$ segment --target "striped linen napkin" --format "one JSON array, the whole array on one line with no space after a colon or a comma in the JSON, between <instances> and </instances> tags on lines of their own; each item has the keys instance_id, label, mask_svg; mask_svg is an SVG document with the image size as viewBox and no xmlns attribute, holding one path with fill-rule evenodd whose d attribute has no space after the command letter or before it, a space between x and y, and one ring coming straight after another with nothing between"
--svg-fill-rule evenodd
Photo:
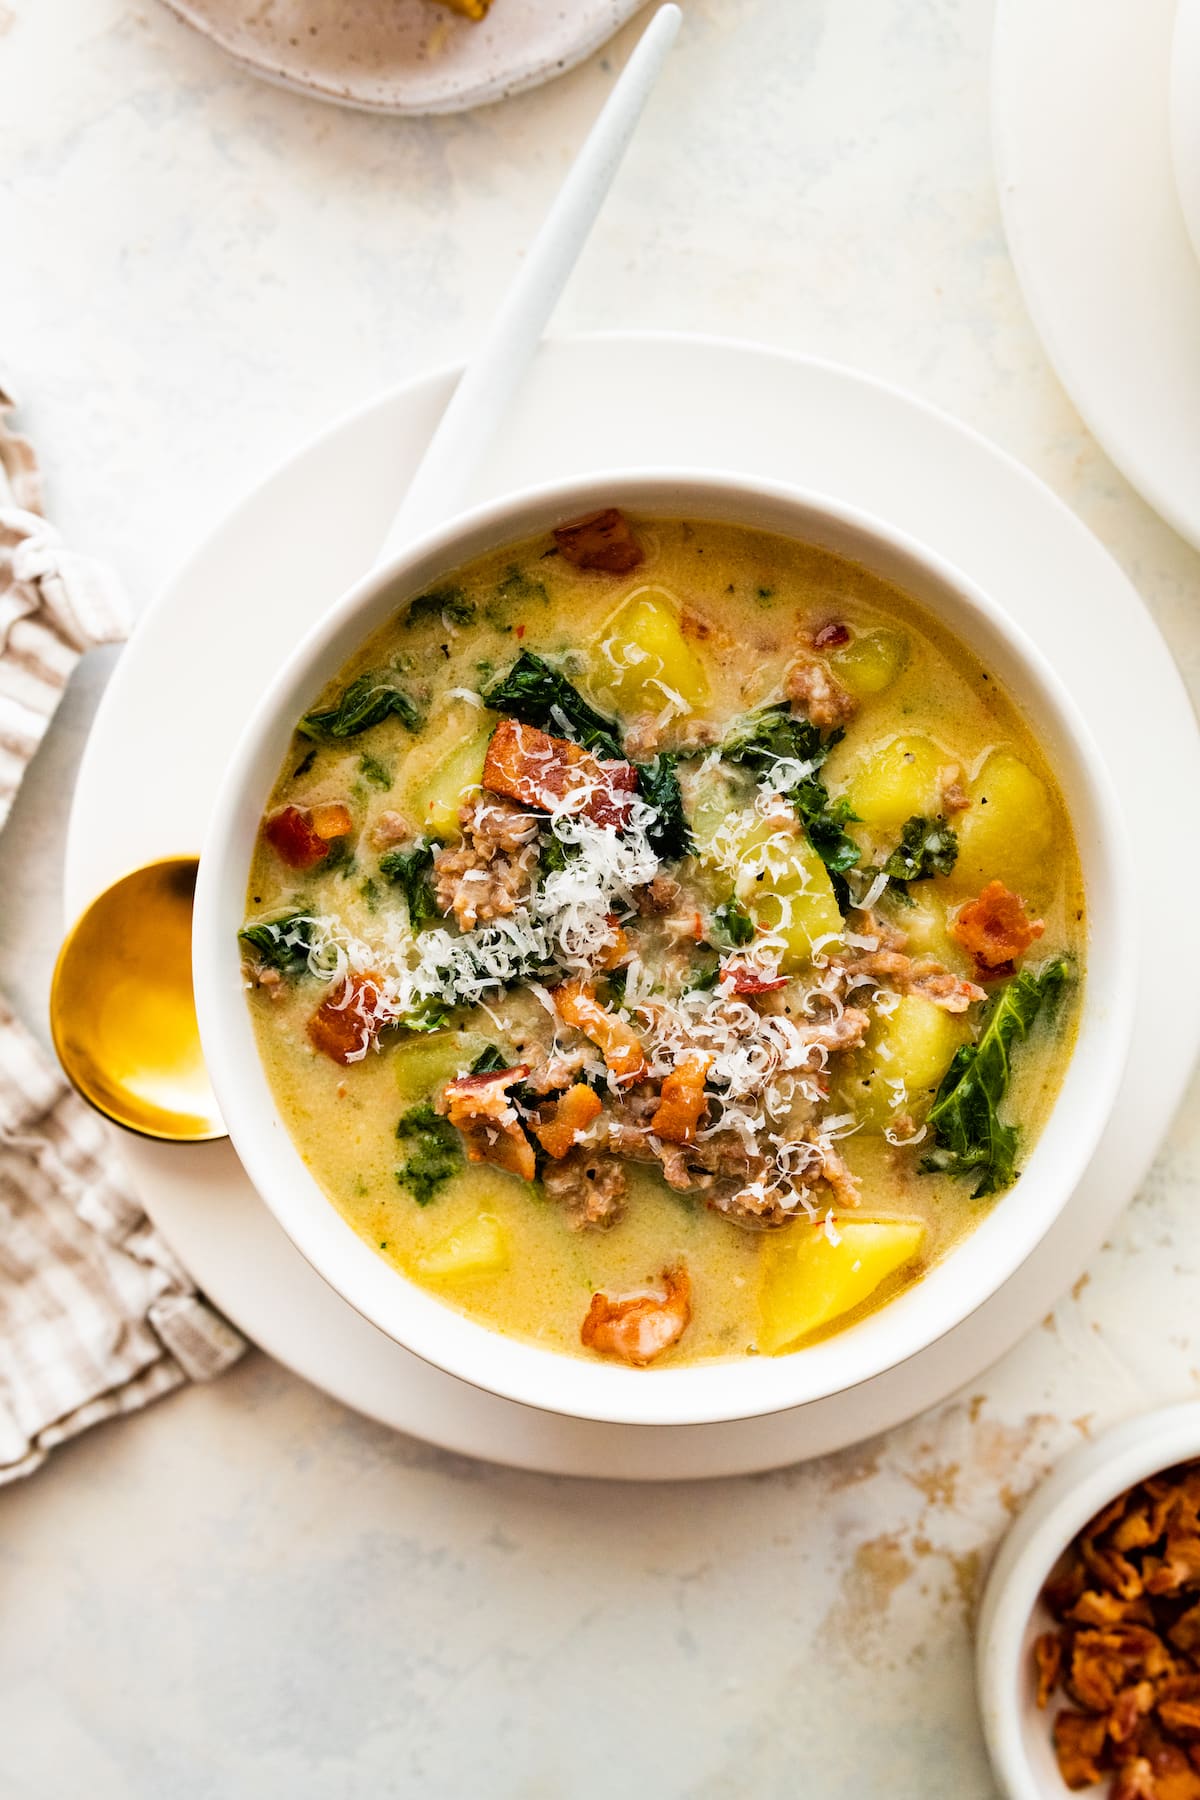
<instances>
[{"instance_id":1,"label":"striped linen napkin","mask_svg":"<svg viewBox=\"0 0 1200 1800\"><path fill-rule=\"evenodd\" d=\"M0 1483L30 1472L59 1444L94 1423L132 1410L185 1381L217 1375L241 1354L244 1340L202 1300L133 1197L114 1148L112 1132L87 1108L0 998ZM68 550L42 515L39 475L32 447L9 427L13 403L0 387L0 827L80 655L91 646L121 640L129 629L126 604L114 576Z\"/></svg>"}]
</instances>

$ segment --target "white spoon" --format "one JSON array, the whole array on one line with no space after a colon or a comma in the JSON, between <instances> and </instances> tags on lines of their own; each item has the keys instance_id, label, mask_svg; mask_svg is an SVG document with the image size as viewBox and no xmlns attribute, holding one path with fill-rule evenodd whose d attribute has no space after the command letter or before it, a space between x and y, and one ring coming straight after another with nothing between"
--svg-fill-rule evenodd
<instances>
[{"instance_id":1,"label":"white spoon","mask_svg":"<svg viewBox=\"0 0 1200 1800\"><path fill-rule=\"evenodd\" d=\"M648 25L570 170L518 274L483 341L468 364L419 465L378 556L376 565L383 565L405 550L417 536L460 511L472 480L507 413L539 345L546 324L586 242L678 30L682 15L677 4L664 4Z\"/></svg>"}]
</instances>

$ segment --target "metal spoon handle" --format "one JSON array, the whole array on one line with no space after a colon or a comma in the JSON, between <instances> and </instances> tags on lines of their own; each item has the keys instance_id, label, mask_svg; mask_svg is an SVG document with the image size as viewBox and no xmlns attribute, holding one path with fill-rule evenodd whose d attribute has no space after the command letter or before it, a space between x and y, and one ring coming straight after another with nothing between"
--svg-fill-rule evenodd
<instances>
[{"instance_id":1,"label":"metal spoon handle","mask_svg":"<svg viewBox=\"0 0 1200 1800\"><path fill-rule=\"evenodd\" d=\"M681 23L679 5L665 4L658 10L639 42L580 151L488 333L465 370L422 459L377 558L377 566L387 563L419 535L459 511L473 478L507 412L539 344L545 326L582 251Z\"/></svg>"}]
</instances>

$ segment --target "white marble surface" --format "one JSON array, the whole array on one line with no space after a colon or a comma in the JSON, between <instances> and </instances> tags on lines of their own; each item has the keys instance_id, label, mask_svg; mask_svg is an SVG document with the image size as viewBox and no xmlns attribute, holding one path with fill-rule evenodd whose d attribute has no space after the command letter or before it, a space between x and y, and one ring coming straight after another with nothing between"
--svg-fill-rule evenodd
<instances>
[{"instance_id":1,"label":"white marble surface","mask_svg":"<svg viewBox=\"0 0 1200 1800\"><path fill-rule=\"evenodd\" d=\"M762 1479L642 1490L542 1480L458 1461L364 1423L256 1355L214 1389L189 1391L61 1452L35 1480L0 1496L0 1795L16 1799L349 1800L383 1795L585 1800L646 1789L661 1797L991 1800L972 1696L969 1623L977 1576L1015 1501L1079 1434L1155 1400L1194 1392L1200 1360L1200 1110L1194 1094L1143 1191L1077 1291L970 1394L857 1453ZM108 555L143 604L220 511L300 437L375 389L465 347L507 278L611 77L603 58L550 88L473 117L409 124L336 113L246 80L149 0L3 0L0 9L0 353L47 463L53 512L80 547ZM900 381L983 429L1029 463L1097 532L1137 582L1195 687L1200 676L1200 560L1147 511L1097 451L1058 388L1024 314L1001 233L988 156L987 0L685 0L688 29L561 314L564 327L657 326L713 330L828 354ZM40 1029L58 922L59 865L71 775L108 665L98 656L81 672L0 845L0 984Z\"/></svg>"}]
</instances>

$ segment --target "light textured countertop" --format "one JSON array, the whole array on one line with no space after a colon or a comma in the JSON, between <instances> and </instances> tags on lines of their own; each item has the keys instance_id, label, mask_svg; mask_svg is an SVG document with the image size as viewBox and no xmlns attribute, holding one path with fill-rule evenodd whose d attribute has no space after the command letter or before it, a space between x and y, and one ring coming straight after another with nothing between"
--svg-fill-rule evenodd
<instances>
[{"instance_id":1,"label":"light textured countertop","mask_svg":"<svg viewBox=\"0 0 1200 1800\"><path fill-rule=\"evenodd\" d=\"M1200 1360L1200 1112L1194 1094L1143 1192L1076 1291L968 1395L856 1452L768 1477L694 1487L631 1488L553 1481L462 1462L364 1423L256 1354L213 1389L188 1391L58 1453L42 1474L0 1496L0 1795L5 1800L366 1800L381 1795L596 1800L610 1796L990 1800L970 1676L970 1612L978 1575L1016 1500L1079 1434L1155 1400L1194 1391ZM52 513L78 547L107 555L143 604L215 518L294 443L353 402L468 345L516 263L611 77L601 59L552 87L471 117L412 124L338 113L247 80L150 0L8 0L0 6L0 349L48 468ZM686 0L687 32L559 318L563 328L645 326L708 330L824 353L900 382L976 425L1032 466L1094 529L1138 584L1195 688L1200 674L1200 562L1127 488L1089 438L1055 382L1023 310L1002 235L989 162L987 0ZM0 845L0 985L40 1030L58 925L60 860L71 777L109 663L99 655L81 672Z\"/></svg>"}]
</instances>

